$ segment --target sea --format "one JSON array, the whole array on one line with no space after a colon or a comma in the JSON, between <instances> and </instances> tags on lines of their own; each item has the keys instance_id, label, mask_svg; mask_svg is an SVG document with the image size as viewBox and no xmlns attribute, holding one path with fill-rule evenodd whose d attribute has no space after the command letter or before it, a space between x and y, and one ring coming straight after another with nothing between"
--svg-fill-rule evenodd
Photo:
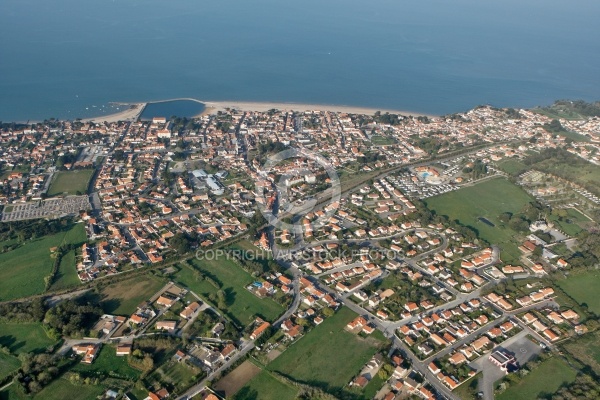
<instances>
[{"instance_id":1,"label":"sea","mask_svg":"<svg viewBox=\"0 0 600 400\"><path fill-rule=\"evenodd\" d=\"M160 101L169 99L192 98L207 101L246 101L333 104L440 114L464 111L478 105L525 107L550 104L557 99L600 100L600 0L286 0L1 0L0 5L0 121L19 121L100 116L127 108L117 103Z\"/></svg>"}]
</instances>

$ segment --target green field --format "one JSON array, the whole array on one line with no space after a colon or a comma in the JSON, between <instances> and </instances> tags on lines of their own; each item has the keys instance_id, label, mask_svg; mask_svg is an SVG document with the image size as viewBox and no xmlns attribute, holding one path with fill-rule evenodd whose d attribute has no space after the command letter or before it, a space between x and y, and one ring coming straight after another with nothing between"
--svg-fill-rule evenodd
<instances>
[{"instance_id":1,"label":"green field","mask_svg":"<svg viewBox=\"0 0 600 400\"><path fill-rule=\"evenodd\" d=\"M13 384L3 390L0 391L0 400L28 400L31 398L24 394L18 389L16 385Z\"/></svg>"},{"instance_id":2,"label":"green field","mask_svg":"<svg viewBox=\"0 0 600 400\"><path fill-rule=\"evenodd\" d=\"M440 215L446 215L451 220L457 219L464 225L469 226L478 231L479 237L490 243L499 245L502 250L502 260L509 262L518 262L521 252L517 249L520 242L518 233L499 221L498 216L504 212L518 213L532 198L520 188L504 179L493 179L425 200L428 207ZM494 227L478 220L479 216L485 218L493 223Z\"/></svg>"},{"instance_id":3,"label":"green field","mask_svg":"<svg viewBox=\"0 0 600 400\"><path fill-rule=\"evenodd\" d=\"M73 385L66 379L60 378L52 382L35 396L34 399L47 400L85 400L94 399L98 396L103 393L105 389L101 386L87 385Z\"/></svg>"},{"instance_id":4,"label":"green field","mask_svg":"<svg viewBox=\"0 0 600 400\"><path fill-rule=\"evenodd\" d=\"M527 166L518 160L513 158L514 159L506 159L502 160L498 163L498 167L505 172L509 174L514 176L525 172L528 168Z\"/></svg>"},{"instance_id":5,"label":"green field","mask_svg":"<svg viewBox=\"0 0 600 400\"><path fill-rule=\"evenodd\" d=\"M496 397L497 400L529 400L548 397L564 384L572 382L578 373L573 369L564 361L556 356L545 361L532 371L518 383L510 386L506 391Z\"/></svg>"},{"instance_id":6,"label":"green field","mask_svg":"<svg viewBox=\"0 0 600 400\"><path fill-rule=\"evenodd\" d=\"M372 137L371 135L371 143L374 145L392 145L396 143L397 143L395 139L393 137L377 135L373 135Z\"/></svg>"},{"instance_id":7,"label":"green field","mask_svg":"<svg viewBox=\"0 0 600 400\"><path fill-rule=\"evenodd\" d=\"M250 252L257 255L255 257L259 260L263 258L270 261L273 257L271 252L262 250L246 239L242 239L237 241L229 246L232 249L237 250L241 250L245 252Z\"/></svg>"},{"instance_id":8,"label":"green field","mask_svg":"<svg viewBox=\"0 0 600 400\"><path fill-rule=\"evenodd\" d=\"M552 158L548 158L531 165L531 168L560 176L572 182L578 183L585 186L589 190L599 194L600 170L600 166L585 161L577 156L568 153L566 160L559 160Z\"/></svg>"},{"instance_id":9,"label":"green field","mask_svg":"<svg viewBox=\"0 0 600 400\"><path fill-rule=\"evenodd\" d=\"M267 400L291 400L295 399L298 393L298 389L282 382L265 370L263 370L257 375L233 396L233 400L252 400L256 399Z\"/></svg>"},{"instance_id":10,"label":"green field","mask_svg":"<svg viewBox=\"0 0 600 400\"><path fill-rule=\"evenodd\" d=\"M551 214L549 217L549 219L559 226L557 227L565 233L570 236L574 236L582 231L582 227L586 224L590 223L590 220L578 211L572 208L565 209L567 217L560 221L557 215Z\"/></svg>"},{"instance_id":11,"label":"green field","mask_svg":"<svg viewBox=\"0 0 600 400\"><path fill-rule=\"evenodd\" d=\"M364 397L371 400L384 385L386 381L382 379L377 373L369 382L364 389L363 394Z\"/></svg>"},{"instance_id":12,"label":"green field","mask_svg":"<svg viewBox=\"0 0 600 400\"><path fill-rule=\"evenodd\" d=\"M570 341L564 345L564 348L573 356L583 363L590 366L596 374L600 375L600 331L596 331L587 334L574 340Z\"/></svg>"},{"instance_id":13,"label":"green field","mask_svg":"<svg viewBox=\"0 0 600 400\"><path fill-rule=\"evenodd\" d=\"M162 383L173 385L176 392L181 393L194 384L197 380L195 378L201 371L185 364L184 362L179 362L170 360L159 368L149 377L149 381L155 380Z\"/></svg>"},{"instance_id":14,"label":"green field","mask_svg":"<svg viewBox=\"0 0 600 400\"><path fill-rule=\"evenodd\" d=\"M87 192L89 182L94 173L94 169L83 169L85 170L62 171L59 172L54 176L47 193L48 197L65 194L74 195L78 192L82 194Z\"/></svg>"},{"instance_id":15,"label":"green field","mask_svg":"<svg viewBox=\"0 0 600 400\"><path fill-rule=\"evenodd\" d=\"M62 257L57 274L56 275L55 280L50 289L53 290L57 290L79 285L81 282L78 276L76 269L75 251L73 250L67 253Z\"/></svg>"},{"instance_id":16,"label":"green field","mask_svg":"<svg viewBox=\"0 0 600 400\"><path fill-rule=\"evenodd\" d=\"M600 315L600 296L598 296L597 292L600 287L600 272L596 271L587 271L587 272L572 274L567 278L562 280L558 280L557 283L566 293L582 305L586 305L589 311L597 315Z\"/></svg>"},{"instance_id":17,"label":"green field","mask_svg":"<svg viewBox=\"0 0 600 400\"><path fill-rule=\"evenodd\" d=\"M288 348L267 367L269 370L276 371L295 380L319 387L331 393L339 392L360 370L363 365L374 355L383 343L372 337L365 339L344 330L345 325L358 315L347 308L343 308L333 316L326 320Z\"/></svg>"},{"instance_id":18,"label":"green field","mask_svg":"<svg viewBox=\"0 0 600 400\"><path fill-rule=\"evenodd\" d=\"M111 284L103 288L100 293L101 299L101 305L106 313L119 315L131 315L141 303L150 299L166 282L158 278L151 275L144 275Z\"/></svg>"},{"instance_id":19,"label":"green field","mask_svg":"<svg viewBox=\"0 0 600 400\"><path fill-rule=\"evenodd\" d=\"M452 391L457 396L462 400L473 400L477 399L478 388L479 382L479 378L481 378L481 373L478 374L468 379L464 382L457 388Z\"/></svg>"},{"instance_id":20,"label":"green field","mask_svg":"<svg viewBox=\"0 0 600 400\"><path fill-rule=\"evenodd\" d=\"M8 347L11 353L16 354L34 352L43 352L48 347L56 343L46 335L45 331L40 323L18 323L0 322L0 345Z\"/></svg>"},{"instance_id":21,"label":"green field","mask_svg":"<svg viewBox=\"0 0 600 400\"><path fill-rule=\"evenodd\" d=\"M284 311L283 307L270 298L260 299L245 288L254 281L253 277L239 266L227 259L221 260L195 260L190 262L203 273L210 277L221 285L221 290L225 291L225 298L227 309L223 310L234 320L243 325L247 325L258 315L269 321L273 321ZM211 294L215 294L219 290L206 280L198 281L193 273L184 265L182 271L188 269L188 271L178 273L177 278L185 285L201 296L207 297Z\"/></svg>"},{"instance_id":22,"label":"green field","mask_svg":"<svg viewBox=\"0 0 600 400\"><path fill-rule=\"evenodd\" d=\"M85 227L81 224L74 224L70 230L32 240L28 240L22 245L16 249L0 255L0 301L9 300L43 293L45 289L44 278L51 273L54 261L50 252L50 248L59 246L64 243L78 243L86 241Z\"/></svg>"},{"instance_id":23,"label":"green field","mask_svg":"<svg viewBox=\"0 0 600 400\"><path fill-rule=\"evenodd\" d=\"M109 375L118 378L136 380L142 373L128 365L126 356L117 356L115 347L107 345L104 345L96 359L92 364L84 364L80 363L73 367L72 371L81 373L84 376L92 376L96 374L100 374Z\"/></svg>"},{"instance_id":24,"label":"green field","mask_svg":"<svg viewBox=\"0 0 600 400\"><path fill-rule=\"evenodd\" d=\"M20 363L19 359L14 356L0 352L0 380L4 379L8 375L12 372L19 368L21 363Z\"/></svg>"}]
</instances>

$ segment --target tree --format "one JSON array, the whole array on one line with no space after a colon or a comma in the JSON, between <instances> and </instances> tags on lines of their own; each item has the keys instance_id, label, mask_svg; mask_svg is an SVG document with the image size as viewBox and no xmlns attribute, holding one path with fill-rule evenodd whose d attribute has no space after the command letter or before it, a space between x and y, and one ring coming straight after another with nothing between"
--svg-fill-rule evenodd
<instances>
[{"instance_id":1,"label":"tree","mask_svg":"<svg viewBox=\"0 0 600 400\"><path fill-rule=\"evenodd\" d=\"M335 313L335 311L329 307L325 307L321 310L322 312L322 314L326 317L330 317L334 315Z\"/></svg>"},{"instance_id":2,"label":"tree","mask_svg":"<svg viewBox=\"0 0 600 400\"><path fill-rule=\"evenodd\" d=\"M191 250L192 246L192 239L186 234L182 232L177 232L171 239L169 243L179 254L183 254L187 253Z\"/></svg>"},{"instance_id":3,"label":"tree","mask_svg":"<svg viewBox=\"0 0 600 400\"><path fill-rule=\"evenodd\" d=\"M225 309L227 308L225 294L223 290L218 290L217 293L217 307L221 309Z\"/></svg>"}]
</instances>

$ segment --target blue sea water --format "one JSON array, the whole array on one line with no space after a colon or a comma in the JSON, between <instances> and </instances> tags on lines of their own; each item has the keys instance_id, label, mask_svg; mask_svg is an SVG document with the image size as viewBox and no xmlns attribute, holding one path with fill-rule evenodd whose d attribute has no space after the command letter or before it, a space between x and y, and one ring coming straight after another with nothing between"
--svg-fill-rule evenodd
<instances>
[{"instance_id":1,"label":"blue sea water","mask_svg":"<svg viewBox=\"0 0 600 400\"><path fill-rule=\"evenodd\" d=\"M563 98L600 99L600 2L596 0L491 0L289 0L1 0L0 5L0 120L34 120L52 117L69 118L95 116L116 111L109 102L135 102L187 97L207 100L272 101L352 105L439 114L465 110L482 103L500 106L535 106Z\"/></svg>"}]
</instances>

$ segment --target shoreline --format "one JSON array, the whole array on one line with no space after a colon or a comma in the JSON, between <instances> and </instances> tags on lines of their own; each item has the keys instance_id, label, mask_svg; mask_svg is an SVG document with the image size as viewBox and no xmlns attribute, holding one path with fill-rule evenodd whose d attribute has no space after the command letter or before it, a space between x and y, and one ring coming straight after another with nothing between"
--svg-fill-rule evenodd
<instances>
[{"instance_id":1,"label":"shoreline","mask_svg":"<svg viewBox=\"0 0 600 400\"><path fill-rule=\"evenodd\" d=\"M103 115L95 117L82 118L81 121L86 122L105 122L130 121L137 120L143 111L147 104L162 103L181 100L192 101L203 104L206 108L201 112L191 118L196 118L208 115L214 114L220 111L224 111L229 108L250 112L265 112L273 109L277 109L283 111L322 111L372 115L376 112L404 115L405 116L416 116L437 117L438 115L429 114L403 110L384 109L367 107L342 105L312 104L285 102L261 102L239 101L207 101L191 98L176 98L149 102L137 102L133 103L115 102L115 104L130 105L129 109L112 114Z\"/></svg>"},{"instance_id":2,"label":"shoreline","mask_svg":"<svg viewBox=\"0 0 600 400\"><path fill-rule=\"evenodd\" d=\"M145 108L148 103L129 103L115 102L115 104L124 105L128 105L129 108L125 110L116 113L81 119L82 122L106 122L111 123L121 121L133 121L137 120Z\"/></svg>"},{"instance_id":3,"label":"shoreline","mask_svg":"<svg viewBox=\"0 0 600 400\"><path fill-rule=\"evenodd\" d=\"M265 112L271 109L277 109L283 111L323 111L373 115L377 111L384 113L398 114L408 116L418 116L437 117L438 115L417 112L404 110L398 110L379 108L356 106L324 104L313 104L286 102L258 102L236 101L205 101L190 99L204 104L207 109L199 115L203 115L223 111L227 108L232 108L244 111L248 111ZM210 112L206 111L210 108Z\"/></svg>"}]
</instances>

